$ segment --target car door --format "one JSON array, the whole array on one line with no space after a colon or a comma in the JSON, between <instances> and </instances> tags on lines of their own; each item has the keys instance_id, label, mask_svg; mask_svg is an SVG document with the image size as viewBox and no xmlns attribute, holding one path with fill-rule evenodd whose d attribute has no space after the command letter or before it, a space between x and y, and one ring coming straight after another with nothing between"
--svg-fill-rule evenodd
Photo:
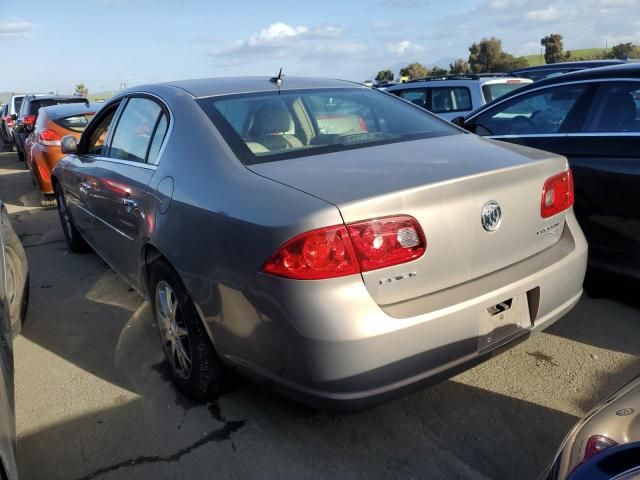
<instances>
[{"instance_id":1,"label":"car door","mask_svg":"<svg viewBox=\"0 0 640 480\"><path fill-rule=\"evenodd\" d=\"M108 154L100 158L97 170L97 184L92 197L96 219L96 232L94 246L110 265L133 285L138 282L142 248L151 227L147 222L151 222L154 217L154 190L147 187L156 170L157 156L167 130L169 118L168 109L156 99L146 96L131 96L126 100L109 141Z\"/></svg>"},{"instance_id":2,"label":"car door","mask_svg":"<svg viewBox=\"0 0 640 480\"><path fill-rule=\"evenodd\" d=\"M598 84L581 132L568 134L564 153L569 157L576 185L576 200L575 209L583 229L590 243L590 252L592 263L604 263L640 271L640 79L620 81L606 81Z\"/></svg>"},{"instance_id":3,"label":"car door","mask_svg":"<svg viewBox=\"0 0 640 480\"><path fill-rule=\"evenodd\" d=\"M105 153L106 145L110 132L121 102L117 101L104 107L83 133L78 148L78 154L65 156L67 162L63 172L63 181L65 192L65 196L74 224L83 234L87 241L93 245L95 238L95 231L93 196L98 184L97 177L98 162Z\"/></svg>"}]
</instances>

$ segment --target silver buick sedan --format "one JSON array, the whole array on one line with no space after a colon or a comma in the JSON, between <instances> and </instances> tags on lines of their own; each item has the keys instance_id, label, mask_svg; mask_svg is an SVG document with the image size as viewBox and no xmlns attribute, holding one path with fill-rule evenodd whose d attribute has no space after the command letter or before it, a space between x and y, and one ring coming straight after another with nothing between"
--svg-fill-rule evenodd
<instances>
[{"instance_id":1,"label":"silver buick sedan","mask_svg":"<svg viewBox=\"0 0 640 480\"><path fill-rule=\"evenodd\" d=\"M528 334L546 328L571 309L581 297L588 247L573 214L573 179L564 157L473 136L400 98L349 82L323 79L251 77L184 81L133 88L111 99L94 118L77 143L71 136L61 141L65 156L52 173L62 227L72 251L94 250L138 292L150 300L172 376L180 391L202 401L219 393L230 370L238 371L315 409L357 410L438 380L473 365Z\"/></svg>"}]
</instances>

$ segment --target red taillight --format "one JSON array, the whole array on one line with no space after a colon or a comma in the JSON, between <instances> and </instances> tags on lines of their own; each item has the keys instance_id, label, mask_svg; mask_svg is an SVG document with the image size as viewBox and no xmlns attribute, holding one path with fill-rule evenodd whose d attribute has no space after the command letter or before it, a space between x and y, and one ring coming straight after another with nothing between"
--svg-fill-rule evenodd
<instances>
[{"instance_id":1,"label":"red taillight","mask_svg":"<svg viewBox=\"0 0 640 480\"><path fill-rule=\"evenodd\" d=\"M586 445L585 450L584 456L580 463L581 464L586 462L594 456L606 449L617 445L617 442L607 437L600 435L596 435L589 438Z\"/></svg>"},{"instance_id":2,"label":"red taillight","mask_svg":"<svg viewBox=\"0 0 640 480\"><path fill-rule=\"evenodd\" d=\"M355 246L359 261L363 272L391 266L407 262L422 256L426 248L426 242L421 227L414 218L407 216L395 216L349 224L347 227Z\"/></svg>"},{"instance_id":3,"label":"red taillight","mask_svg":"<svg viewBox=\"0 0 640 480\"><path fill-rule=\"evenodd\" d=\"M8 127L12 127L14 122L13 118L11 116L7 116L5 121L6 121L7 128Z\"/></svg>"},{"instance_id":4,"label":"red taillight","mask_svg":"<svg viewBox=\"0 0 640 480\"><path fill-rule=\"evenodd\" d=\"M59 134L53 130L49 129L43 129L38 136L38 143L49 146L60 146L61 142L61 138Z\"/></svg>"},{"instance_id":5,"label":"red taillight","mask_svg":"<svg viewBox=\"0 0 640 480\"><path fill-rule=\"evenodd\" d=\"M421 256L427 248L423 232L416 220L407 216L395 216L348 224L323 228L298 235L281 246L262 267L263 272L286 278L305 280L327 279L359 273L408 262Z\"/></svg>"},{"instance_id":6,"label":"red taillight","mask_svg":"<svg viewBox=\"0 0 640 480\"><path fill-rule=\"evenodd\" d=\"M547 218L564 211L571 207L574 203L574 190L573 179L571 171L567 170L546 180L543 187L541 203L541 214L542 218Z\"/></svg>"},{"instance_id":7,"label":"red taillight","mask_svg":"<svg viewBox=\"0 0 640 480\"><path fill-rule=\"evenodd\" d=\"M33 126L34 125L36 120L36 116L34 115L27 115L23 118L23 122L24 126L29 127Z\"/></svg>"},{"instance_id":8,"label":"red taillight","mask_svg":"<svg viewBox=\"0 0 640 480\"><path fill-rule=\"evenodd\" d=\"M51 178L50 172L47 167L46 167L42 165L38 162L36 162L40 177L44 182L50 182Z\"/></svg>"},{"instance_id":9,"label":"red taillight","mask_svg":"<svg viewBox=\"0 0 640 480\"><path fill-rule=\"evenodd\" d=\"M356 256L346 228L342 226L333 226L304 233L293 238L280 247L262 267L262 271L281 277L304 280L323 279L343 276L358 273L359 269Z\"/></svg>"}]
</instances>

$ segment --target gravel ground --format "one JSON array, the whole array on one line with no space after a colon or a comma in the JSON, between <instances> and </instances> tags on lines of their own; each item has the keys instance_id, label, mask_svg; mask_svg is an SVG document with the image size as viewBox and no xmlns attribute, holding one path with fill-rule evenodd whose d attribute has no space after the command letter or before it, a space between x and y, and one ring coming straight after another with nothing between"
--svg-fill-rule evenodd
<instances>
[{"instance_id":1,"label":"gravel ground","mask_svg":"<svg viewBox=\"0 0 640 480\"><path fill-rule=\"evenodd\" d=\"M0 197L7 203L15 227L25 245L31 271L30 310L22 335L15 343L18 455L22 480L179 478L316 479L333 478L536 479L574 422L602 398L640 373L640 318L637 299L622 291L615 299L584 297L572 312L546 331L481 365L436 386L355 415L337 416L315 413L243 380L230 392L211 405L195 405L176 392L168 380L156 331L151 327L150 308L94 254L75 255L68 252L54 209L41 209L28 174L12 152L0 156Z\"/></svg>"}]
</instances>

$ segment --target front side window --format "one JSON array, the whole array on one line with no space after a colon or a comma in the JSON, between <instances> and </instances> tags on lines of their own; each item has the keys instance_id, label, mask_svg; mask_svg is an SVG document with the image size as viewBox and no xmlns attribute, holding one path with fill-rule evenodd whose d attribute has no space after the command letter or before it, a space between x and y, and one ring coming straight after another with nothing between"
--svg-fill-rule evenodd
<instances>
[{"instance_id":1,"label":"front side window","mask_svg":"<svg viewBox=\"0 0 640 480\"><path fill-rule=\"evenodd\" d=\"M117 104L109 108L110 110L107 114L91 132L88 140L86 153L90 155L97 155L101 156L105 155L105 144L116 112L118 108Z\"/></svg>"},{"instance_id":2,"label":"front side window","mask_svg":"<svg viewBox=\"0 0 640 480\"><path fill-rule=\"evenodd\" d=\"M453 126L390 95L368 89L347 88L343 89L316 89L234 95L201 99L197 101L242 162L252 164L304 156L309 156L388 143L394 143L438 136L460 134Z\"/></svg>"},{"instance_id":3,"label":"front side window","mask_svg":"<svg viewBox=\"0 0 640 480\"><path fill-rule=\"evenodd\" d=\"M423 108L426 108L427 97L427 93L426 89L412 89L408 90L400 91L399 96L402 98Z\"/></svg>"},{"instance_id":4,"label":"front side window","mask_svg":"<svg viewBox=\"0 0 640 480\"><path fill-rule=\"evenodd\" d=\"M431 108L430 110L434 113L441 113L463 111L468 111L472 110L472 103L469 89L465 87L440 87L436 88L432 88L431 95L432 93Z\"/></svg>"},{"instance_id":5,"label":"front side window","mask_svg":"<svg viewBox=\"0 0 640 480\"><path fill-rule=\"evenodd\" d=\"M474 123L476 133L480 135L514 135L537 134L551 134L563 132L563 126L570 118L570 114L587 88L583 85L566 85L546 89L514 98L495 107L478 116Z\"/></svg>"},{"instance_id":6,"label":"front side window","mask_svg":"<svg viewBox=\"0 0 640 480\"><path fill-rule=\"evenodd\" d=\"M129 100L121 115L112 139L109 151L109 158L138 162L145 162L152 136L159 118L162 113L162 108L154 101L144 98L140 98L134 97Z\"/></svg>"},{"instance_id":7,"label":"front side window","mask_svg":"<svg viewBox=\"0 0 640 480\"><path fill-rule=\"evenodd\" d=\"M597 91L585 124L585 132L604 133L611 133L640 132L640 82L608 82L602 84Z\"/></svg>"}]
</instances>

